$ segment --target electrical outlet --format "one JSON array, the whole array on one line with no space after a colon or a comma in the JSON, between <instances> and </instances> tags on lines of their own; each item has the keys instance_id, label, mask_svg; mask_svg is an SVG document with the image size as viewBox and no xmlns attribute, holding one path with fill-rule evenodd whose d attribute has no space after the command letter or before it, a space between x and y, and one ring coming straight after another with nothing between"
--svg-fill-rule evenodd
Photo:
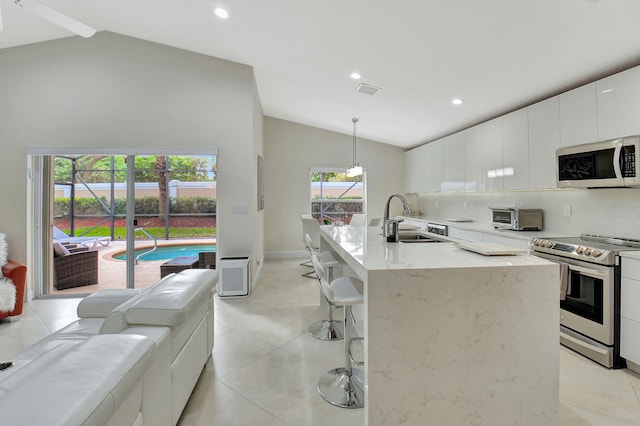
<instances>
[{"instance_id":1,"label":"electrical outlet","mask_svg":"<svg viewBox=\"0 0 640 426\"><path fill-rule=\"evenodd\" d=\"M563 211L564 217L570 217L571 215L571 205L569 204L565 204L563 207Z\"/></svg>"},{"instance_id":2,"label":"electrical outlet","mask_svg":"<svg viewBox=\"0 0 640 426\"><path fill-rule=\"evenodd\" d=\"M465 202L463 202L463 209L466 210L468 209L468 204L465 200Z\"/></svg>"},{"instance_id":3,"label":"electrical outlet","mask_svg":"<svg viewBox=\"0 0 640 426\"><path fill-rule=\"evenodd\" d=\"M435 203L435 208L438 209L439 207L439 201L436 200Z\"/></svg>"}]
</instances>

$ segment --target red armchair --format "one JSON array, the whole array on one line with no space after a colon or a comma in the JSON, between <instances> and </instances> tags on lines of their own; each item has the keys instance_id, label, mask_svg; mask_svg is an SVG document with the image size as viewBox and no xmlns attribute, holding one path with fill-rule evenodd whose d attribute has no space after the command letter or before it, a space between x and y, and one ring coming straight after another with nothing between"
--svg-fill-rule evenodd
<instances>
[{"instance_id":1,"label":"red armchair","mask_svg":"<svg viewBox=\"0 0 640 426\"><path fill-rule=\"evenodd\" d=\"M26 280L26 274L27 270L26 265L10 260L9 260L7 264L2 267L2 272L5 277L11 279L16 287L16 303L13 311L9 312L0 312L0 319L8 317L11 322L19 319L22 313L24 301Z\"/></svg>"}]
</instances>

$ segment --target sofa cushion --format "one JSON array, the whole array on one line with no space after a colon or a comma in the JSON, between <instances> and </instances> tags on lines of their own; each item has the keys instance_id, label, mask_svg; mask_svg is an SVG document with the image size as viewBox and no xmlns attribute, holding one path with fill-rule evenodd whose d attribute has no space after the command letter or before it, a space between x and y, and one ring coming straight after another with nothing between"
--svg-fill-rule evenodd
<instances>
[{"instance_id":1,"label":"sofa cushion","mask_svg":"<svg viewBox=\"0 0 640 426\"><path fill-rule=\"evenodd\" d=\"M78 305L77 310L78 317L83 318L105 318L110 314L112 310L133 297L139 294L144 289L104 289L90 295L82 299Z\"/></svg>"},{"instance_id":2,"label":"sofa cushion","mask_svg":"<svg viewBox=\"0 0 640 426\"><path fill-rule=\"evenodd\" d=\"M111 311L104 321L99 331L100 334L112 334L121 332L129 326L126 319L126 312L137 300L144 296L145 292L140 292L115 308Z\"/></svg>"},{"instance_id":3,"label":"sofa cushion","mask_svg":"<svg viewBox=\"0 0 640 426\"><path fill-rule=\"evenodd\" d=\"M48 425L91 425L105 424L134 388L139 385L144 373L152 361L154 345L153 339L138 335L103 335L91 337L73 349L65 352L28 380L24 380L7 394L0 398L0 408L3 424ZM37 410L32 406L37 400ZM17 371L14 375L19 376L22 371Z\"/></svg>"},{"instance_id":4,"label":"sofa cushion","mask_svg":"<svg viewBox=\"0 0 640 426\"><path fill-rule=\"evenodd\" d=\"M66 256L72 253L67 248L62 244L58 242L54 242L53 245L53 249L55 256L59 257Z\"/></svg>"},{"instance_id":5,"label":"sofa cushion","mask_svg":"<svg viewBox=\"0 0 640 426\"><path fill-rule=\"evenodd\" d=\"M147 290L129 306L126 312L126 319L129 324L141 324L173 327L183 323L192 313L193 309L201 303L203 299L211 297L218 278L217 270L193 269L188 269L176 274L170 275L163 280Z\"/></svg>"}]
</instances>

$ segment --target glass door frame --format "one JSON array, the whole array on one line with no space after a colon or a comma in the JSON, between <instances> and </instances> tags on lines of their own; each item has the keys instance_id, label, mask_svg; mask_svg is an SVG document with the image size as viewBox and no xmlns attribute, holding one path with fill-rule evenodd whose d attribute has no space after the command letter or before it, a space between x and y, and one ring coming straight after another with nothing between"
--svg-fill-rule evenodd
<instances>
[{"instance_id":1,"label":"glass door frame","mask_svg":"<svg viewBox=\"0 0 640 426\"><path fill-rule=\"evenodd\" d=\"M135 196L135 179L128 178L135 175L135 155L195 156L212 155L219 161L218 148L210 148L74 148L27 148L28 175L30 195L27 208L28 214L27 233L28 231L27 254L29 275L31 280L34 298L51 298L82 297L90 293L79 293L67 295L57 294L50 294L48 287L48 278L51 274L52 263L48 260L53 258L53 250L51 246L52 235L49 216L52 206L53 189L51 184L52 178L43 176L45 172L50 173L50 167L45 166L44 158L48 156L79 155L104 155L125 156L132 161L127 161L127 205L126 212L127 216L126 227L127 238L126 243L127 257L126 288L134 288L135 280L135 258L133 254L135 250L135 204L133 200Z\"/></svg>"}]
</instances>

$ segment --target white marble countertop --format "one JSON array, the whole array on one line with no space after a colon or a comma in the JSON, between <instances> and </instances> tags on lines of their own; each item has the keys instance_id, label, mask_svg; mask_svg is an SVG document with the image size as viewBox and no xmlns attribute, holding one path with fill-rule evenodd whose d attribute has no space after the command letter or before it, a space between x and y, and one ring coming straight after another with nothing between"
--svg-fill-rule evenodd
<instances>
[{"instance_id":1,"label":"white marble countertop","mask_svg":"<svg viewBox=\"0 0 640 426\"><path fill-rule=\"evenodd\" d=\"M572 237L576 235L567 235L542 231L515 231L495 228L489 223L473 221L465 222L463 221L449 220L441 218L436 218L424 216L400 216L400 218L407 220L413 220L425 222L426 227L426 222L445 225L460 229L474 231L502 236L515 239L526 240L533 238Z\"/></svg>"},{"instance_id":2,"label":"white marble countertop","mask_svg":"<svg viewBox=\"0 0 640 426\"><path fill-rule=\"evenodd\" d=\"M364 281L364 303L353 308L363 308L358 321L364 328L365 425L388 426L401 424L414 425L431 424L492 426L496 424L529 424L553 426L558 424L558 358L559 320L558 297L559 280L556 264L531 255L484 256L458 248L454 242L424 243L385 242L381 234L381 227L347 226L321 226L321 250L329 250L347 264L352 271Z\"/></svg>"},{"instance_id":3,"label":"white marble countertop","mask_svg":"<svg viewBox=\"0 0 640 426\"><path fill-rule=\"evenodd\" d=\"M620 256L623 257L634 259L639 259L640 261L640 251L620 251Z\"/></svg>"},{"instance_id":4,"label":"white marble countertop","mask_svg":"<svg viewBox=\"0 0 640 426\"><path fill-rule=\"evenodd\" d=\"M548 263L547 261L527 254L502 256L486 256L461 249L452 242L428 243L405 243L401 242L387 243L381 235L381 229L378 227L346 226L321 226L321 232L327 236L325 241L345 259L351 258L356 262L348 262L358 275L367 271L380 270L436 269L449 268L472 268L539 265Z\"/></svg>"}]
</instances>

